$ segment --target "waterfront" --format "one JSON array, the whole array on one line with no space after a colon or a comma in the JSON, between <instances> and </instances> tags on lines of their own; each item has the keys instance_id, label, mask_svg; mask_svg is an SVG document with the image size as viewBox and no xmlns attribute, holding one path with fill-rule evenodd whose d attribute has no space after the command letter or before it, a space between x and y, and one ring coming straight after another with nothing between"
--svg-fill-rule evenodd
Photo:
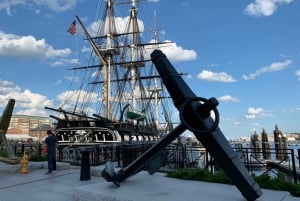
<instances>
[{"instance_id":1,"label":"waterfront","mask_svg":"<svg viewBox=\"0 0 300 201\"><path fill-rule=\"evenodd\" d=\"M106 143L108 144L79 144L75 145L59 144L57 156L58 161L71 163L80 165L82 151L86 150L90 151L90 164L93 166L97 166L103 164L107 161L116 161L118 167L123 167L127 165L142 153L149 148L150 144L124 144L120 143L116 144ZM238 156L246 167L249 173L257 175L266 174L275 177L284 175L279 172L277 168L268 166L267 162L273 162L278 165L283 165L289 169L290 169L290 176L285 176L291 180L294 180L293 170L299 171L300 163L299 154L300 146L296 142L292 143L288 143L287 149L280 153L288 156L282 160L278 160L276 157L276 153L274 143L270 143L269 159L265 159L262 150L257 151L250 147L250 143L236 144L232 144L233 150L238 153ZM164 171L170 171L185 168L208 168L212 173L219 168L214 160L203 146L190 146L187 144L173 144L166 147L165 150L168 154L167 160L164 166L159 170ZM31 154L40 150L41 144L14 144L12 147L16 154L20 154L25 152Z\"/></svg>"}]
</instances>

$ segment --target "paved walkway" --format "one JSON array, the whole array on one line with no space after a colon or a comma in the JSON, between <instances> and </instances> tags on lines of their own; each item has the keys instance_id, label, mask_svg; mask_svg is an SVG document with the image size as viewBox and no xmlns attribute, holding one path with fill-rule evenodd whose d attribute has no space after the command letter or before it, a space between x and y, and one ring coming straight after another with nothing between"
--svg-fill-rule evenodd
<instances>
[{"instance_id":1,"label":"paved walkway","mask_svg":"<svg viewBox=\"0 0 300 201\"><path fill-rule=\"evenodd\" d=\"M111 183L107 183L103 178L99 176L101 172L101 167L91 167L91 180L80 181L80 167L74 168L70 166L62 164L58 164L58 171L48 175L43 174L47 171L45 168L45 163L35 163L31 162L29 173L25 174L20 174L20 165L7 165L0 162L0 201L99 201L178 201L241 201L245 200L235 186L195 181L182 180L167 178L163 173L157 173L153 175L143 172L136 175L123 182L119 188L115 186ZM263 188L263 194L257 201L299 201L300 198L292 197L288 192L267 190Z\"/></svg>"}]
</instances>

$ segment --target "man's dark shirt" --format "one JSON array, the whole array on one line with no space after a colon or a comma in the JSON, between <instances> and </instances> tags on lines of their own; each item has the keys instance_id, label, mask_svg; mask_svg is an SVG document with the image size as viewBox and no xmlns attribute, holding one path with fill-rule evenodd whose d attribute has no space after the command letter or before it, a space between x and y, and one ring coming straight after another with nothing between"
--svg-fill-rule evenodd
<instances>
[{"instance_id":1,"label":"man's dark shirt","mask_svg":"<svg viewBox=\"0 0 300 201\"><path fill-rule=\"evenodd\" d=\"M55 136L51 135L47 137L45 141L45 142L47 145L48 150L47 153L50 154L54 154L56 153L56 149L57 139Z\"/></svg>"}]
</instances>

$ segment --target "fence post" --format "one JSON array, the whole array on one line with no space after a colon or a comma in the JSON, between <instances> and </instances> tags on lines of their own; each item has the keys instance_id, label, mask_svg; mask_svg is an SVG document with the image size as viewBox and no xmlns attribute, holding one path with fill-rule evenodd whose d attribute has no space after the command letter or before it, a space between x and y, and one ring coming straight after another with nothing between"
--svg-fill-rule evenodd
<instances>
[{"instance_id":1,"label":"fence post","mask_svg":"<svg viewBox=\"0 0 300 201\"><path fill-rule=\"evenodd\" d=\"M246 159L247 163L246 161L248 172L250 171L250 163L249 159L250 161L249 156L249 151L247 147L246 150Z\"/></svg>"},{"instance_id":2,"label":"fence post","mask_svg":"<svg viewBox=\"0 0 300 201\"><path fill-rule=\"evenodd\" d=\"M300 169L300 149L298 149L298 155L299 167Z\"/></svg>"},{"instance_id":3,"label":"fence post","mask_svg":"<svg viewBox=\"0 0 300 201\"><path fill-rule=\"evenodd\" d=\"M37 150L38 148L38 154L41 155L42 153L42 146L40 142L38 144Z\"/></svg>"},{"instance_id":4,"label":"fence post","mask_svg":"<svg viewBox=\"0 0 300 201\"><path fill-rule=\"evenodd\" d=\"M18 153L17 152L17 143L15 143L14 146L14 154Z\"/></svg>"},{"instance_id":5,"label":"fence post","mask_svg":"<svg viewBox=\"0 0 300 201\"><path fill-rule=\"evenodd\" d=\"M295 164L294 151L293 149L290 149L291 151L292 164L293 170L293 174L294 182L296 185L297 181L297 175L296 168Z\"/></svg>"},{"instance_id":6,"label":"fence post","mask_svg":"<svg viewBox=\"0 0 300 201\"><path fill-rule=\"evenodd\" d=\"M25 145L22 143L21 149L21 153L24 153L25 149Z\"/></svg>"}]
</instances>

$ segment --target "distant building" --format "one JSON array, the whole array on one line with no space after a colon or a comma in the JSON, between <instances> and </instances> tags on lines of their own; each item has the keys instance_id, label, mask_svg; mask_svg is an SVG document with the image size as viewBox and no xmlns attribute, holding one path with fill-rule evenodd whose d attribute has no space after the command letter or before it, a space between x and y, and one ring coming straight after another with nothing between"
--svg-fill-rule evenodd
<instances>
[{"instance_id":1,"label":"distant building","mask_svg":"<svg viewBox=\"0 0 300 201\"><path fill-rule=\"evenodd\" d=\"M47 117L32 116L24 115L12 115L9 127L7 133L7 135L14 134L19 134L26 135L33 138L37 139L41 139L46 136L46 130L51 129L52 123L51 119Z\"/></svg>"}]
</instances>

